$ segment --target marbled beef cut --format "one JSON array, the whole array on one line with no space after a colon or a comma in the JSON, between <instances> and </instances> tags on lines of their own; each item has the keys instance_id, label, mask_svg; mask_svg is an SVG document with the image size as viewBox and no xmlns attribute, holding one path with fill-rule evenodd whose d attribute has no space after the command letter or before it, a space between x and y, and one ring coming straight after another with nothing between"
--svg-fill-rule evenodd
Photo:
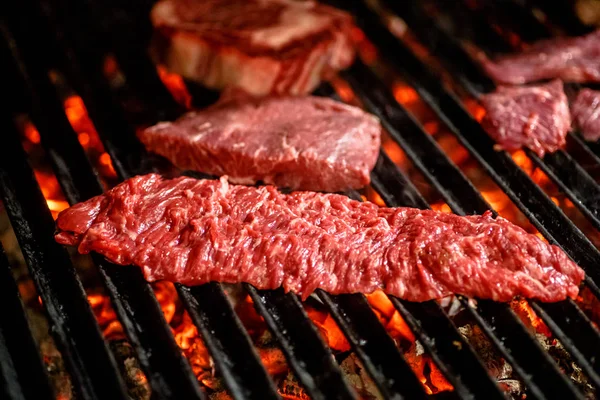
<instances>
[{"instance_id":1,"label":"marbled beef cut","mask_svg":"<svg viewBox=\"0 0 600 400\"><path fill-rule=\"evenodd\" d=\"M486 112L482 124L488 133L497 143L497 149L514 150L527 146L541 157L547 152L551 153L564 146L566 142L566 136L570 128L571 120L567 98L564 92L562 81L555 80L546 84L517 87L500 87L494 92L483 96L481 100Z\"/></svg>"},{"instance_id":2,"label":"marbled beef cut","mask_svg":"<svg viewBox=\"0 0 600 400\"><path fill-rule=\"evenodd\" d=\"M363 187L370 182L370 171L374 167L379 152L381 127L377 118L357 108L322 97L272 97L253 99L247 96L230 96L213 106L201 111L190 112L175 122L163 122L138 134L146 148L167 158L176 166L219 176L226 175L235 183L253 184L258 181L286 188L334 192Z\"/></svg>"},{"instance_id":3,"label":"marbled beef cut","mask_svg":"<svg viewBox=\"0 0 600 400\"><path fill-rule=\"evenodd\" d=\"M576 127L580 130L584 138L588 141L597 141L600 137L600 91L583 88L578 94L571 107L572 118Z\"/></svg>"},{"instance_id":4,"label":"marbled beef cut","mask_svg":"<svg viewBox=\"0 0 600 400\"><path fill-rule=\"evenodd\" d=\"M153 47L153 53L159 62L163 63L172 71L212 88L219 89L230 86L239 87L254 95L279 94L308 94L317 86L323 76L330 72L345 68L351 64L355 54L350 36L353 23L349 14L313 1L281 0L161 0L152 8L151 19L156 31Z\"/></svg>"},{"instance_id":5,"label":"marbled beef cut","mask_svg":"<svg viewBox=\"0 0 600 400\"><path fill-rule=\"evenodd\" d=\"M163 279L194 285L214 281L234 283L247 282L261 289L283 288L306 297L318 287L332 293L372 292L377 289L410 301L424 301L455 293L476 297L507 301L518 295L550 302L576 296L585 273L557 247L546 243L500 217L494 219L490 213L466 217L409 208L381 208L372 203L355 201L341 195L309 192L280 193L273 187L252 187L231 185L224 180L199 180L187 177L166 180L158 175L152 174L130 179L104 194L65 210L58 216L56 240L61 244L78 246L80 253L97 252L116 263L139 265L149 282Z\"/></svg>"},{"instance_id":6,"label":"marbled beef cut","mask_svg":"<svg viewBox=\"0 0 600 400\"><path fill-rule=\"evenodd\" d=\"M509 84L521 84L541 80L559 78L567 82L600 82L600 31L596 31L585 36L565 38L558 38L540 41L532 45L522 52L500 57L495 60L483 59L483 67L491 78L500 83Z\"/></svg>"}]
</instances>

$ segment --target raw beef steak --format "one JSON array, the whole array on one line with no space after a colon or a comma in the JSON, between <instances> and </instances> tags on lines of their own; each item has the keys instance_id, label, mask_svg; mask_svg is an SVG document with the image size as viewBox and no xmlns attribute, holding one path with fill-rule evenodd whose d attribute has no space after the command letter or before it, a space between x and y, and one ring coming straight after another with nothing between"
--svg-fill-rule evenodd
<instances>
[{"instance_id":1,"label":"raw beef steak","mask_svg":"<svg viewBox=\"0 0 600 400\"><path fill-rule=\"evenodd\" d=\"M160 0L151 11L151 19L157 33L153 42L153 53L159 62L165 64L169 70L213 88L220 89L230 86L239 87L254 95L280 94L308 94L317 86L323 76L330 72L348 67L354 59L354 51L350 36L353 23L349 14L312 1L282 0Z\"/></svg>"},{"instance_id":2,"label":"raw beef steak","mask_svg":"<svg viewBox=\"0 0 600 400\"><path fill-rule=\"evenodd\" d=\"M489 76L497 82L507 84L521 84L541 80L559 78L566 82L600 82L600 31L596 31L587 35L579 37L559 38L539 41L520 53L502 56L493 61L484 59L482 64Z\"/></svg>"},{"instance_id":3,"label":"raw beef steak","mask_svg":"<svg viewBox=\"0 0 600 400\"><path fill-rule=\"evenodd\" d=\"M546 243L500 217L494 219L491 214L463 217L439 212L409 208L381 208L372 203L362 203L340 195L308 192L280 193L273 187L252 187L231 185L224 180L199 180L187 177L166 180L154 174L129 179L106 193L62 211L57 220L58 232L56 239L59 243L77 246L80 253L96 251L117 264L139 265L148 281L165 280L197 285L213 281L234 283L247 282L260 289L284 288L306 297L317 288L333 293L370 293L377 289L410 301L425 301L454 293L506 302L518 295L550 302L576 297L585 273L557 247Z\"/></svg>"},{"instance_id":4,"label":"raw beef steak","mask_svg":"<svg viewBox=\"0 0 600 400\"><path fill-rule=\"evenodd\" d=\"M481 100L486 112L482 124L491 137L496 141L498 149L515 150L527 146L541 157L547 152L553 152L564 146L571 122L567 98L564 92L562 82L557 79L549 83L535 86L511 87L500 87L494 92L483 96Z\"/></svg>"},{"instance_id":5,"label":"raw beef steak","mask_svg":"<svg viewBox=\"0 0 600 400\"><path fill-rule=\"evenodd\" d=\"M571 106L572 117L575 125L581 132L584 138L589 141L597 141L600 137L600 91L583 88L578 94Z\"/></svg>"},{"instance_id":6,"label":"raw beef steak","mask_svg":"<svg viewBox=\"0 0 600 400\"><path fill-rule=\"evenodd\" d=\"M336 192L351 188L362 188L370 182L370 172L376 162L379 152L381 128L377 118L356 108L323 97L270 97L258 99L237 96L222 100L208 109L188 113L175 122L163 122L141 132L139 136L148 150L164 156L181 169L190 169L218 176L227 175L231 182L253 184L259 181L286 188Z\"/></svg>"}]
</instances>

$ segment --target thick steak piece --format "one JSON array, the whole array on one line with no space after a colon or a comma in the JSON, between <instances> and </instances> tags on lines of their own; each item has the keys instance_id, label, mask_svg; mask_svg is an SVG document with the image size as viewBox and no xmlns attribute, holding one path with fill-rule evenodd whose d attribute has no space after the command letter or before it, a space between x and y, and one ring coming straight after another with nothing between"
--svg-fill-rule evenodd
<instances>
[{"instance_id":1,"label":"thick steak piece","mask_svg":"<svg viewBox=\"0 0 600 400\"><path fill-rule=\"evenodd\" d=\"M362 188L370 182L370 171L374 166L379 153L381 127L377 118L355 107L320 97L272 97L257 99L246 97L230 97L207 109L188 113L175 122L162 122L139 133L139 137L148 150L164 156L180 169L190 169L218 176L227 175L230 181L237 183L253 184L259 181L286 188L322 191L340 191L351 188Z\"/></svg>"},{"instance_id":2,"label":"thick steak piece","mask_svg":"<svg viewBox=\"0 0 600 400\"><path fill-rule=\"evenodd\" d=\"M234 283L247 282L260 289L274 289L280 287L306 297L317 288L336 294L357 292L368 293L378 289L407 300L424 301L454 293L506 302L518 295L550 302L576 297L585 273L557 247L549 244L500 217L494 219L491 214L463 217L445 213L407 208L381 208L371 203L362 203L340 195L309 192L280 193L273 187L252 187L231 185L224 180L199 180L187 177L165 180L157 174L133 177L104 194L65 210L58 216L56 240L61 244L77 246L80 253L96 251L117 264L139 265L148 281L168 280L195 286L212 281Z\"/></svg>"},{"instance_id":3,"label":"thick steak piece","mask_svg":"<svg viewBox=\"0 0 600 400\"><path fill-rule=\"evenodd\" d=\"M551 153L564 146L566 142L566 136L570 128L571 121L567 97L564 92L562 82L557 79L546 84L518 87L500 87L494 92L483 96L481 101L486 111L482 124L488 133L497 143L497 149L514 150L527 146L541 157L547 152Z\"/></svg>"},{"instance_id":4,"label":"thick steak piece","mask_svg":"<svg viewBox=\"0 0 600 400\"><path fill-rule=\"evenodd\" d=\"M597 141L600 137L600 91L583 88L578 94L576 98L571 105L571 111L573 120L575 125L581 132L586 141Z\"/></svg>"},{"instance_id":5,"label":"thick steak piece","mask_svg":"<svg viewBox=\"0 0 600 400\"><path fill-rule=\"evenodd\" d=\"M587 35L579 37L559 38L544 40L535 43L520 53L502 56L492 61L484 58L482 64L489 76L497 82L507 84L520 84L542 80L559 78L566 82L600 82L600 31L596 31Z\"/></svg>"},{"instance_id":6,"label":"thick steak piece","mask_svg":"<svg viewBox=\"0 0 600 400\"><path fill-rule=\"evenodd\" d=\"M309 94L326 74L348 67L354 59L355 52L350 38L353 21L349 14L313 1L281 0L161 0L152 8L151 19L156 32L152 50L157 61L166 65L168 69L211 88L239 87L254 95L281 94Z\"/></svg>"}]
</instances>

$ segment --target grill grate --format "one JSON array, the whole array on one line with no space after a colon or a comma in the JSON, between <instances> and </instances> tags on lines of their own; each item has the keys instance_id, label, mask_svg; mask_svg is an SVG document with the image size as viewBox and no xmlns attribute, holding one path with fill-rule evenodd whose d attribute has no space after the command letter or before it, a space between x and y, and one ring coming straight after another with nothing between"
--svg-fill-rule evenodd
<instances>
[{"instance_id":1,"label":"grill grate","mask_svg":"<svg viewBox=\"0 0 600 400\"><path fill-rule=\"evenodd\" d=\"M55 13L47 4L39 24L49 33L41 39L19 28L19 21L38 6L21 4L10 21L24 62L17 64L32 102L27 106L41 134L43 146L51 156L55 172L70 203L101 193L100 185L63 112L62 105L45 71L59 64L80 93L121 179L153 170L152 161L135 138L125 116L107 88L102 72L102 50L112 50L132 87L145 101L145 123L174 118L182 112L160 81L133 26L147 32L146 13L117 12L108 5L87 2L62 1L69 14ZM3 198L50 318L57 328L55 335L83 398L124 398L123 385L74 272L65 252L53 242L50 215L17 140L18 134L13 128L0 153L0 177ZM509 197L550 242L556 242L587 271L587 286L597 295L599 251L506 153L497 153L481 127L420 60L385 28L378 17L358 0L343 4L351 7L370 40L387 50L385 54ZM190 367L179 350L152 291L137 269L114 266L94 257L115 308L157 398L205 398ZM379 116L388 132L456 214L480 213L490 208L472 184L407 110L397 103L388 87L365 65L359 62L342 75L371 112ZM278 398L276 390L220 285L212 284L193 288L178 286L179 294L213 357L216 367L234 398ZM312 398L357 398L296 297L279 291L260 291L244 285L278 341L296 375ZM320 291L318 295L324 301L385 398L425 398L423 388L362 295L332 296ZM437 302L413 303L392 298L393 304L455 389L453 394L461 398L504 398L473 348L466 342L447 314ZM521 378L533 398L580 398L584 397L537 342L507 305L481 300L475 309L464 298L460 301ZM555 304L531 303L533 307L590 378L591 382L600 390L598 371L600 334L573 300ZM476 96L494 86L458 53L448 35L436 35L437 25L422 21L427 15L395 3L394 10L410 24L431 49L445 48L438 56L466 89ZM594 195L600 188L567 152L543 158L530 157L561 187L594 225L599 227ZM372 174L372 185L388 206L428 207L427 202L383 150ZM14 357L5 357L0 339L0 371L4 379L18 372ZM14 43L5 32L6 57L19 62ZM43 44L59 52L51 62L36 50ZM324 84L318 94L335 97L334 89ZM20 160L19 169L6 161L16 154ZM528 14L515 3L509 2L526 20ZM488 32L492 46L504 42ZM51 268L49 260L60 260L61 268ZM2 122L7 127L13 126L8 114ZM11 396L23 398L16 390Z\"/></svg>"}]
</instances>

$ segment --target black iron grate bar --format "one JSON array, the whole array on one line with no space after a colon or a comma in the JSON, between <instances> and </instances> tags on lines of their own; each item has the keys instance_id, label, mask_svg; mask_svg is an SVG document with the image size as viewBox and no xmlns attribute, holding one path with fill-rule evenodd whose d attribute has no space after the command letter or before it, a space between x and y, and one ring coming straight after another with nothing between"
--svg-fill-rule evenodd
<instances>
[{"instance_id":1,"label":"black iron grate bar","mask_svg":"<svg viewBox=\"0 0 600 400\"><path fill-rule=\"evenodd\" d=\"M495 86L488 77L484 75L479 67L452 35L438 27L436 20L430 16L416 3L390 2L391 9L407 21L409 25L418 36L441 60L446 67L454 71L459 80L476 98L483 92L472 89L479 87L485 88L484 92L493 90ZM527 154L566 194L595 227L600 229L600 187L595 181L572 157L562 150L546 155L543 160L528 149Z\"/></svg>"},{"instance_id":2,"label":"black iron grate bar","mask_svg":"<svg viewBox=\"0 0 600 400\"><path fill-rule=\"evenodd\" d=\"M542 317L550 327L559 340L566 342L565 347L578 361L581 366L591 379L597 384L596 380L597 375L596 371L582 355L582 353L588 355L589 359L594 360L596 356L596 350L588 345L591 343L600 343L600 335L587 318L580 318L584 314L572 300L567 300L567 305L558 305L563 313L551 313L543 312ZM558 173L563 175L562 180L567 180L572 178L569 172L574 168L580 168L578 164L574 165L569 164L570 158L566 158L563 164L562 157L566 153L557 153L555 158L561 165L566 165L557 171L555 169L549 170L553 164L547 166L541 165L545 172L548 174ZM536 303L536 307L541 310L552 309L557 306L552 304ZM587 280L588 286L597 296L598 292L597 288ZM541 24L534 17L531 17L531 23ZM576 135L572 135L572 139L577 140L582 140ZM578 187L579 182L575 181L571 186ZM550 319L550 314L557 318L554 320ZM571 333L569 335L564 335L565 330ZM587 149L586 145L582 144L582 149ZM482 16L472 16L473 19ZM530 154L532 158L537 156ZM563 191L568 188L562 187ZM597 186L594 181L593 185Z\"/></svg>"},{"instance_id":3,"label":"black iron grate bar","mask_svg":"<svg viewBox=\"0 0 600 400\"><path fill-rule=\"evenodd\" d=\"M408 81L434 110L448 127L480 164L542 234L552 243L559 243L566 253L570 255L585 271L592 280L600 282L600 253L587 238L544 193L514 162L507 153L495 151L491 140L478 124L464 108L459 100L444 88L441 83L421 61L386 29L381 25L379 17L360 2L353 0L354 7L358 7L358 21L373 40L389 50L385 53L399 70L407 76Z\"/></svg>"},{"instance_id":4,"label":"black iron grate bar","mask_svg":"<svg viewBox=\"0 0 600 400\"><path fill-rule=\"evenodd\" d=\"M472 348L464 339L436 301L420 303L407 302L394 297L390 297L391 301L402 316L412 331L430 355L438 367L454 386L454 390L463 398L467 399L471 398L504 399L505 397L488 373L485 367Z\"/></svg>"},{"instance_id":5,"label":"black iron grate bar","mask_svg":"<svg viewBox=\"0 0 600 400\"><path fill-rule=\"evenodd\" d=\"M511 309L504 304L486 300L478 300L477 309L484 320L494 328L494 334L511 353L513 359L519 367L531 374L531 378L548 398L584 398L567 375L563 374L558 366L550 356L535 340L531 340L531 336L527 329ZM463 299L463 305L474 315L474 310L470 307L467 301Z\"/></svg>"},{"instance_id":6,"label":"black iron grate bar","mask_svg":"<svg viewBox=\"0 0 600 400\"><path fill-rule=\"evenodd\" d=\"M483 364L471 347L460 334L449 318L435 301L431 301L420 303L413 303L390 297L395 306L405 319L415 335L424 346L442 372L453 385L457 393L463 398L469 398L475 395L504 398L496 383L489 375ZM382 152L372 175L372 185L388 206L394 207L403 206L425 209L429 208L428 204L408 179L388 157ZM441 337L445 340L435 340Z\"/></svg>"},{"instance_id":7,"label":"black iron grate bar","mask_svg":"<svg viewBox=\"0 0 600 400\"><path fill-rule=\"evenodd\" d=\"M0 383L4 378L4 383L0 384L6 391L6 398L12 399L41 400L51 400L53 397L43 365L27 321L17 286L11 274L11 269L3 248L0 243L0 304L2 304L2 318L0 318L0 376Z\"/></svg>"},{"instance_id":8,"label":"black iron grate bar","mask_svg":"<svg viewBox=\"0 0 600 400\"><path fill-rule=\"evenodd\" d=\"M578 306L571 300L559 303L547 303L533 302L532 306L537 315L542 318L558 339L588 376L599 391L600 389L600 376L598 372L600 369L600 332Z\"/></svg>"},{"instance_id":9,"label":"black iron grate bar","mask_svg":"<svg viewBox=\"0 0 600 400\"><path fill-rule=\"evenodd\" d=\"M7 110L3 110L2 126L6 129L0 149L0 187L4 204L28 266L51 322L53 336L66 361L69 372L82 399L126 399L123 381L117 371L116 364L103 338L80 281L66 251L54 241L54 222L32 171L26 160L26 156L18 140L19 134Z\"/></svg>"},{"instance_id":10,"label":"black iron grate bar","mask_svg":"<svg viewBox=\"0 0 600 400\"><path fill-rule=\"evenodd\" d=\"M277 398L276 390L266 371L260 362L245 331L239 329L240 323L231 307L225 308L216 307L215 304L223 304L217 293L207 289L196 288L184 293L189 312L196 324L201 320L202 324L197 326L210 350L215 350L214 344L221 343L220 340L228 341L228 346L221 346L223 353L213 355L216 366L234 398L247 398L252 395L261 398ZM139 145L123 116L119 117L120 109L114 106L111 95L102 91L102 77L98 77L99 71L93 76L84 79L81 70L77 70L78 60L72 52L69 61L71 75L83 88L82 93L93 120L102 136L104 143L111 142L115 167L122 177L132 175L132 168L141 173L146 172L151 163L141 147L135 151L122 151ZM159 343L170 344L166 351L183 360L179 348L173 340L169 329L165 324L160 308L157 303L155 307L136 307L126 306L123 310L140 319L150 314L142 333L147 332L158 342L138 346L137 350L141 361L148 359L148 354L155 355L155 359L162 353L158 349L149 352ZM120 276L135 274L136 278L128 277L124 279L140 281L137 290L120 289L121 295L131 297L131 301L141 297L156 301L150 288L137 269L133 271L126 271L121 267L115 266L110 274ZM170 368L170 373L188 377L189 385L179 384L183 388L192 385L195 391L198 390L197 380L190 371L183 374L179 367ZM162 330L159 325L150 330L152 323L161 325L161 321L169 335L157 335L157 329ZM99 61L92 54L88 54L87 62ZM207 310L188 308L202 303ZM116 157L124 154L129 154L124 162ZM157 377L170 376L168 371L163 374L151 374ZM76 140L74 135L69 139L64 137L61 143L70 140ZM240 370L253 371L247 374L239 374ZM184 369L189 369L187 362L183 359ZM106 141L106 132L110 132L112 136ZM96 194L101 193L101 188L95 188ZM88 69L93 68L93 64L87 64ZM55 25L55 31L60 32L59 27ZM146 313L135 311L147 309ZM151 309L160 315L151 314ZM69 49L65 49L65 53L70 53ZM154 382L158 385L164 382ZM131 296L131 292L138 293Z\"/></svg>"},{"instance_id":11,"label":"black iron grate bar","mask_svg":"<svg viewBox=\"0 0 600 400\"><path fill-rule=\"evenodd\" d=\"M479 194L473 187L472 191L461 191L457 196L458 204L452 207L453 211L458 214L465 214L464 204L468 204L472 196ZM385 90L385 87L378 87L375 81L368 80L361 76L360 81L369 87L372 91ZM515 360L502 345L498 337L490 336L501 352L509 358ZM532 387L532 391L540 392L530 378L530 374L524 372L520 374L529 386ZM444 162L450 165L452 164L446 155L442 155L439 160L440 162ZM529 342L533 347L538 346L537 342L536 342L529 337L522 340ZM480 214L490 208L485 202L478 211ZM491 327L486 325L484 328L488 334L494 333L493 323ZM453 190L458 191L458 189L453 189L452 186L454 182L446 179L445 184L451 186L447 189L451 191ZM374 187L381 191L381 187L377 183L377 178L374 176ZM387 187L404 187L403 183L396 185L387 185ZM402 201L399 204L411 204L410 202ZM514 366L522 371L524 370L517 365ZM384 104L375 104L382 108ZM402 134L404 134L406 130L402 129ZM479 321L484 322L480 317ZM552 368L552 366L549 367L545 366L545 368ZM365 89L359 92L367 91ZM445 198L444 194L441 195Z\"/></svg>"},{"instance_id":12,"label":"black iron grate bar","mask_svg":"<svg viewBox=\"0 0 600 400\"><path fill-rule=\"evenodd\" d=\"M215 363L219 368L220 374L227 383L230 395L236 399L279 399L275 385L262 366L258 355L240 320L236 315L228 299L221 286L215 282L195 287L186 287L182 285L176 285L179 294L186 307L191 318L200 331L206 345ZM231 357L231 353L235 354L235 358Z\"/></svg>"},{"instance_id":13,"label":"black iron grate bar","mask_svg":"<svg viewBox=\"0 0 600 400\"><path fill-rule=\"evenodd\" d=\"M395 343L385 330L369 305L364 295L359 294L351 295L345 294L336 296L328 294L322 290L318 290L318 296L326 305L365 366L385 398L394 399L425 399L426 395L421 383L412 371L410 366L400 353Z\"/></svg>"},{"instance_id":14,"label":"black iron grate bar","mask_svg":"<svg viewBox=\"0 0 600 400\"><path fill-rule=\"evenodd\" d=\"M114 306L156 395L166 397L202 398L197 380L188 363L181 354L150 285L146 282L138 269L130 269L110 264L101 258L94 256ZM21 70L25 74L30 73L29 93L32 100L32 115L40 133L43 145L48 151L58 178L63 186L68 188L65 194L71 204L102 193L102 189L64 113L61 102L52 86L46 77L44 60L34 58L37 52L32 52L28 60L28 71Z\"/></svg>"},{"instance_id":15,"label":"black iron grate bar","mask_svg":"<svg viewBox=\"0 0 600 400\"><path fill-rule=\"evenodd\" d=\"M454 191L459 192L456 196L457 204L451 207L453 211L459 214L465 214L465 206L469 206L472 197L477 195L478 193L473 187L472 191L466 190L459 190L453 187L454 185L454 181L448 179L444 179L442 174L442 179L443 185L448 185L447 190L451 192ZM363 73L360 78L360 82L361 82L372 90L370 91L386 90L385 86L380 82L377 84L376 80L372 80L365 78ZM583 335L579 335L577 329L572 333L571 340L577 343L587 343L590 339ZM451 162L444 153L437 159L442 165L441 169L449 169L444 167L444 163L452 166ZM378 179L375 175L372 179L373 181L373 186L380 191L382 186L377 182ZM485 202L477 211L481 213L490 208ZM491 336L490 338L494 341L496 345L501 345L497 337ZM385 103L375 103L375 109L379 108L383 108ZM573 319L575 314L571 314L567 312L562 317L569 319L570 315ZM395 186L388 184L387 187L405 187L404 183L400 183ZM529 374L524 373L519 375L529 380ZM493 328L487 327L486 331L489 333L493 332ZM406 134L407 129L403 129L399 134ZM364 88L358 91L360 93L368 91ZM400 201L400 204L410 204L410 202ZM583 328L588 329L592 327L589 325L584 325ZM513 359L509 352L507 355L507 359ZM504 349L500 346L500 351L505 353ZM532 386L533 382L528 382L528 386ZM441 193L445 200L446 198L445 193ZM427 133L423 133L424 137L428 137ZM516 369L521 368L517 365L514 365ZM430 152L425 151L425 157ZM556 331L555 334L560 334L560 331ZM533 345L535 346L538 344L533 341ZM389 104L387 108L393 108ZM385 120L381 121L386 124ZM369 103L365 100L365 104ZM387 185L383 185L384 189ZM600 340L600 336L596 339ZM536 386L535 390L539 390ZM384 198L389 203L391 202Z\"/></svg>"},{"instance_id":16,"label":"black iron grate bar","mask_svg":"<svg viewBox=\"0 0 600 400\"><path fill-rule=\"evenodd\" d=\"M324 344L315 327L308 317L297 296L291 293L285 294L282 289L271 291L260 291L248 284L243 284L253 301L255 308L264 319L271 332L275 336L296 376L301 383L310 397L315 400L338 399L357 399L357 396L345 380L329 348Z\"/></svg>"},{"instance_id":17,"label":"black iron grate bar","mask_svg":"<svg viewBox=\"0 0 600 400\"><path fill-rule=\"evenodd\" d=\"M351 84L352 88L360 97L368 111L379 117L383 126L390 135L402 148L413 163L444 198L451 208L461 208L468 214L482 213L489 208L482 196L454 163L450 161L434 140L404 107L397 102L391 92L366 65L357 60L349 70L340 75ZM472 193L467 199L455 193ZM446 186L449 181L452 185L451 190Z\"/></svg>"}]
</instances>

